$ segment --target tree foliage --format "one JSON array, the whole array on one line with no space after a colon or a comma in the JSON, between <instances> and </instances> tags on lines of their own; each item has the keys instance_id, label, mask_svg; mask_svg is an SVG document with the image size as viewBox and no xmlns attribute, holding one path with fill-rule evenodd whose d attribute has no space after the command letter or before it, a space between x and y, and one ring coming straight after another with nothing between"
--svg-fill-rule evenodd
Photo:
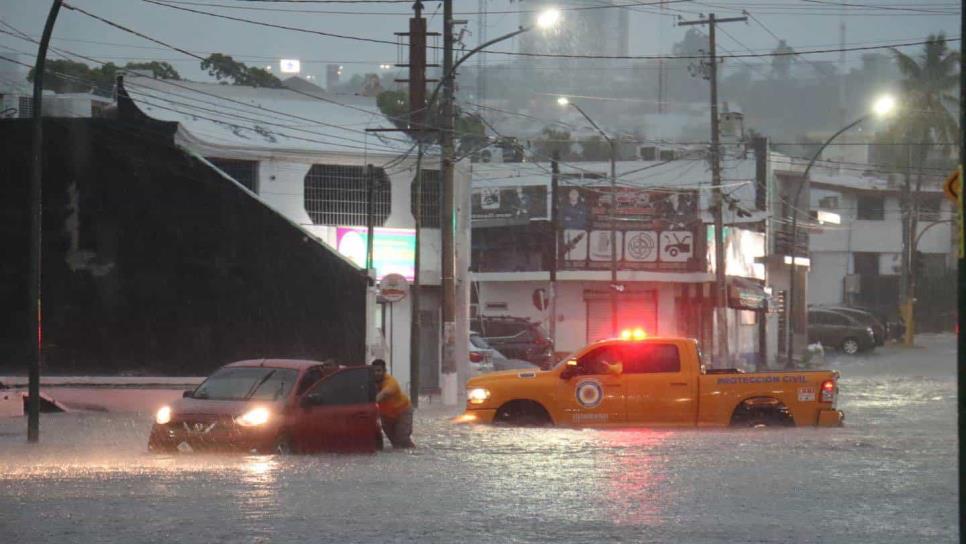
<instances>
[{"instance_id":1,"label":"tree foliage","mask_svg":"<svg viewBox=\"0 0 966 544\"><path fill-rule=\"evenodd\" d=\"M485 125L479 114L465 113L458 106L455 110L456 120L455 129L458 146L458 154L475 156L488 142L485 131ZM410 111L409 96L407 92L399 90L388 90L377 94L377 105L381 113L389 119L399 130L408 128L410 121ZM440 112L438 106L425 112L421 123L427 127L438 126ZM438 135L427 133L418 133L412 132L412 136L417 137L429 142L438 142Z\"/></svg>"},{"instance_id":2,"label":"tree foliage","mask_svg":"<svg viewBox=\"0 0 966 544\"><path fill-rule=\"evenodd\" d=\"M55 59L46 61L43 88L58 93L65 93L88 92L103 96L112 96L114 84L119 71L124 69L133 70L149 70L156 78L180 80L180 75L169 63L156 61L147 63L127 63L123 68L111 63L107 63L99 67L91 68L86 64L70 60ZM34 82L35 71L32 67L27 76L27 81Z\"/></svg>"},{"instance_id":3,"label":"tree foliage","mask_svg":"<svg viewBox=\"0 0 966 544\"><path fill-rule=\"evenodd\" d=\"M137 70L150 71L154 77L158 79L175 80L180 80L182 79L176 69L169 63L161 61L150 61L152 62L129 63L125 65L125 68L131 70Z\"/></svg>"},{"instance_id":4,"label":"tree foliage","mask_svg":"<svg viewBox=\"0 0 966 544\"><path fill-rule=\"evenodd\" d=\"M282 81L266 70L255 67L250 67L242 62L234 60L231 56L218 53L213 53L200 62L201 69L205 70L219 81L229 82L234 85L241 85L255 87L282 88Z\"/></svg>"},{"instance_id":5,"label":"tree foliage","mask_svg":"<svg viewBox=\"0 0 966 544\"><path fill-rule=\"evenodd\" d=\"M552 127L545 127L541 133L541 137L533 140L532 144L534 154L536 155L535 160L540 161L544 161L549 160L556 152L561 160L572 160L574 157L572 152L573 142L570 132L562 129L556 129Z\"/></svg>"}]
</instances>

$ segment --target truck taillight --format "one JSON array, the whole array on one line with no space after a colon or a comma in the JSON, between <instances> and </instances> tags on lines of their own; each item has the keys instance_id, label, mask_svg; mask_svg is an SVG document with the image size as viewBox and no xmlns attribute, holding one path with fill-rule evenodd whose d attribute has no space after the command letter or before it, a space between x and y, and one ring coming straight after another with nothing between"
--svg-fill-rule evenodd
<instances>
[{"instance_id":1,"label":"truck taillight","mask_svg":"<svg viewBox=\"0 0 966 544\"><path fill-rule=\"evenodd\" d=\"M835 402L836 386L834 380L825 380L821 385L821 397L820 395L821 402Z\"/></svg>"},{"instance_id":2,"label":"truck taillight","mask_svg":"<svg viewBox=\"0 0 966 544\"><path fill-rule=\"evenodd\" d=\"M477 363L481 363L484 361L484 357L483 353L479 352L472 351L468 353L470 362Z\"/></svg>"}]
</instances>

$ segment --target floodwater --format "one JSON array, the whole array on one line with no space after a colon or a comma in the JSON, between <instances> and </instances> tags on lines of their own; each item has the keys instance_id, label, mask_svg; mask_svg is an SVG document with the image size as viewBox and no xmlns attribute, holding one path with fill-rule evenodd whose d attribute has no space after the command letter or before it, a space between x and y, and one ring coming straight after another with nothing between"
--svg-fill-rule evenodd
<instances>
[{"instance_id":1,"label":"floodwater","mask_svg":"<svg viewBox=\"0 0 966 544\"><path fill-rule=\"evenodd\" d=\"M888 349L856 359L840 359L833 365L842 371L840 406L847 414L845 429L818 429L697 431L520 429L453 426L446 419L454 413L432 405L419 410L416 425L417 450L358 456L149 455L144 448L151 417L147 414L83 413L44 415L41 445L25 445L23 419L0 420L0 534L5 542L332 542L377 543L400 542L479 543L574 542L792 543L817 542L933 543L958 541L955 338L947 335L921 338L923 349Z\"/></svg>"}]
</instances>

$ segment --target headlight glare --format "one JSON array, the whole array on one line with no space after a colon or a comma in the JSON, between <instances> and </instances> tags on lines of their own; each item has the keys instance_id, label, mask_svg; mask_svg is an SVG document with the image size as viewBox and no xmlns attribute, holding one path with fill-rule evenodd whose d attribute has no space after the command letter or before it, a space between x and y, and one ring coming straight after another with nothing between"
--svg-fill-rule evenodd
<instances>
[{"instance_id":1,"label":"headlight glare","mask_svg":"<svg viewBox=\"0 0 966 544\"><path fill-rule=\"evenodd\" d=\"M171 419L171 408L168 406L162 406L156 414L156 423L160 425L167 424Z\"/></svg>"},{"instance_id":2,"label":"headlight glare","mask_svg":"<svg viewBox=\"0 0 966 544\"><path fill-rule=\"evenodd\" d=\"M236 418L236 422L241 425L246 427L263 425L270 419L270 413L265 407L258 407L252 409L240 416Z\"/></svg>"},{"instance_id":3,"label":"headlight glare","mask_svg":"<svg viewBox=\"0 0 966 544\"><path fill-rule=\"evenodd\" d=\"M490 391L484 388L474 388L467 391L467 398L470 404L481 404L490 398L491 394Z\"/></svg>"}]
</instances>

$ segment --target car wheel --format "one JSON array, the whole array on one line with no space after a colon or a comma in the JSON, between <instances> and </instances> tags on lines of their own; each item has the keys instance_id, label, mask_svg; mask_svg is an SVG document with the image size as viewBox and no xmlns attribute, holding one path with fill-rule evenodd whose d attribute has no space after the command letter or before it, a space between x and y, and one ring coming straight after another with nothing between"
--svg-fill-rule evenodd
<instances>
[{"instance_id":1,"label":"car wheel","mask_svg":"<svg viewBox=\"0 0 966 544\"><path fill-rule=\"evenodd\" d=\"M376 433L375 439L375 447L376 451L380 451L384 450L384 438L381 430Z\"/></svg>"},{"instance_id":2,"label":"car wheel","mask_svg":"<svg viewBox=\"0 0 966 544\"><path fill-rule=\"evenodd\" d=\"M860 350L860 346L858 341L854 338L846 338L842 343L841 348L842 352L849 355L853 355L857 354Z\"/></svg>"}]
</instances>

